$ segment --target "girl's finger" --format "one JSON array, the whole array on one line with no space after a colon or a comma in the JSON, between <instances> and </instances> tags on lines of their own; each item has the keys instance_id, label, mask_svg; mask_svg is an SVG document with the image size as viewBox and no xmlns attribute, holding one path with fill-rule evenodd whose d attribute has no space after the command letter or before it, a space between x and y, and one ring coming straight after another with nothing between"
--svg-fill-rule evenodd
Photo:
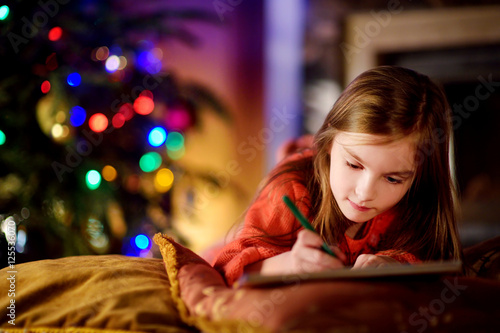
<instances>
[{"instance_id":1,"label":"girl's finger","mask_svg":"<svg viewBox=\"0 0 500 333\"><path fill-rule=\"evenodd\" d=\"M363 254L359 255L355 262L353 266L354 269L358 268L362 268L366 266L367 266L368 261L370 257L366 254Z\"/></svg>"},{"instance_id":2,"label":"girl's finger","mask_svg":"<svg viewBox=\"0 0 500 333\"><path fill-rule=\"evenodd\" d=\"M320 249L324 242L322 238L316 233L312 231L304 229L299 232L297 242L297 249L302 247L306 248L310 248L314 249L314 253L308 252L308 259L313 261L324 266L330 267L332 266L339 267L339 260L342 267L347 260L348 259L343 252L336 246L330 246L334 252L336 258L332 257L331 255L327 254L321 250L319 252L316 250Z\"/></svg>"},{"instance_id":3,"label":"girl's finger","mask_svg":"<svg viewBox=\"0 0 500 333\"><path fill-rule=\"evenodd\" d=\"M312 247L316 248L317 247L321 246L323 242L322 238L316 233L310 230L304 229L300 231L299 231L298 235L297 242L303 246Z\"/></svg>"},{"instance_id":4,"label":"girl's finger","mask_svg":"<svg viewBox=\"0 0 500 333\"><path fill-rule=\"evenodd\" d=\"M339 260L343 262L344 264L347 260L347 256L341 251L339 247L332 245L331 244L330 248Z\"/></svg>"},{"instance_id":5,"label":"girl's finger","mask_svg":"<svg viewBox=\"0 0 500 333\"><path fill-rule=\"evenodd\" d=\"M340 268L344 266L343 262L339 259L332 256L328 254L319 248L304 248L301 252L297 254L298 261L302 262L306 262L312 265L317 266L320 270L336 268Z\"/></svg>"}]
</instances>

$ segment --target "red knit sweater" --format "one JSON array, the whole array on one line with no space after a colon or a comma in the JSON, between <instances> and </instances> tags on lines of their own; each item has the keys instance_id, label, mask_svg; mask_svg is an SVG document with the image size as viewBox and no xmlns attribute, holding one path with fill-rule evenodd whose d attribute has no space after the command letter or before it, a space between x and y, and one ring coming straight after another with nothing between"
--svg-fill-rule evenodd
<instances>
[{"instance_id":1,"label":"red knit sweater","mask_svg":"<svg viewBox=\"0 0 500 333\"><path fill-rule=\"evenodd\" d=\"M228 285L232 285L243 273L246 266L291 250L291 245L281 246L263 238L253 236L262 236L262 230L267 235L283 236L282 239L293 240L287 244L293 244L297 237L298 231L302 228L297 220L282 200L283 195L287 195L305 216L309 215L308 203L311 199L308 191L302 183L296 180L298 176L291 178L289 174L284 173L265 186L251 206L246 214L242 228L235 239L222 248L212 264L224 276ZM393 215L389 212L385 212L368 221L360 238L352 239L346 235L346 244L339 244L340 248L347 252L354 261L361 254L369 254L388 255L401 262L416 262L420 260L410 253L402 253L392 250L380 252L377 248L382 236L393 221ZM311 150L292 155L280 164L275 171L280 170L285 162L311 156Z\"/></svg>"}]
</instances>

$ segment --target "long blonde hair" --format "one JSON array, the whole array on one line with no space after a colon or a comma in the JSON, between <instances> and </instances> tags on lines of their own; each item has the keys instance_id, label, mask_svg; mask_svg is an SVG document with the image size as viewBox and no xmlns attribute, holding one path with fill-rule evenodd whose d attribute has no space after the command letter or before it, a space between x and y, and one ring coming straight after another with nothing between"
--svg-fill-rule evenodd
<instances>
[{"instance_id":1,"label":"long blonde hair","mask_svg":"<svg viewBox=\"0 0 500 333\"><path fill-rule=\"evenodd\" d=\"M314 171L314 181L309 183L309 189L317 200L312 200L313 224L324 239L333 244L341 242L350 223L343 215L334 198L330 188L330 149L336 134L342 131L386 136L393 141L411 135L416 138L416 176L408 192L394 208L396 218L393 229L388 236L386 247L418 254L422 260L461 259L461 249L456 224L456 188L452 179L449 156L452 134L451 111L443 91L426 76L405 68L389 66L381 66L362 73L348 85L327 116L314 141L315 155L313 159Z\"/></svg>"}]
</instances>

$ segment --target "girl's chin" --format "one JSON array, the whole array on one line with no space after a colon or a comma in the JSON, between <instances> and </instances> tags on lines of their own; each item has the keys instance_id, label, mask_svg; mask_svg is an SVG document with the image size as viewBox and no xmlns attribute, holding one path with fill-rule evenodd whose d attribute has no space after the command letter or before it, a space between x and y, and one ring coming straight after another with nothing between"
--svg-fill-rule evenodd
<instances>
[{"instance_id":1,"label":"girl's chin","mask_svg":"<svg viewBox=\"0 0 500 333\"><path fill-rule=\"evenodd\" d=\"M367 211L369 212L363 212L353 211L349 209L351 207L347 207L346 211L342 209L342 212L345 217L352 222L359 223L363 223L368 221L372 219L374 216L373 212Z\"/></svg>"},{"instance_id":2,"label":"girl's chin","mask_svg":"<svg viewBox=\"0 0 500 333\"><path fill-rule=\"evenodd\" d=\"M364 223L370 220L371 219L365 220L367 219L356 218L352 218L346 217L350 220L349 221L356 223Z\"/></svg>"}]
</instances>

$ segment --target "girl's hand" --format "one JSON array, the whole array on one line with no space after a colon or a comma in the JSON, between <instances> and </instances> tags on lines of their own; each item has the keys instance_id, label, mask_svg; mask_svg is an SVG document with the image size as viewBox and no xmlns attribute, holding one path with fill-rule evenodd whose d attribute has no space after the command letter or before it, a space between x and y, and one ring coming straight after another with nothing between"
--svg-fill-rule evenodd
<instances>
[{"instance_id":1,"label":"girl's hand","mask_svg":"<svg viewBox=\"0 0 500 333\"><path fill-rule=\"evenodd\" d=\"M340 268L344 266L343 262L347 261L345 256L338 247L332 246L330 247L337 257L336 258L325 252L321 248L323 241L319 235L312 231L304 229L299 231L297 240L291 250L255 263L249 265L244 268L246 273L258 272L264 275L289 274L297 273L314 272L330 269Z\"/></svg>"},{"instance_id":2,"label":"girl's hand","mask_svg":"<svg viewBox=\"0 0 500 333\"><path fill-rule=\"evenodd\" d=\"M353 266L353 269L360 268L371 267L375 267L386 266L384 265L399 263L397 260L389 256L378 255L368 254L362 254L360 255L359 255L355 262Z\"/></svg>"},{"instance_id":3,"label":"girl's hand","mask_svg":"<svg viewBox=\"0 0 500 333\"><path fill-rule=\"evenodd\" d=\"M304 229L299 231L297 240L289 254L290 265L289 268L289 273L315 272L330 269L340 268L344 266L343 262L346 261L346 256L341 252L339 248L335 246L331 246L332 251L336 254L336 258L323 251L321 248L323 241L319 235L312 231Z\"/></svg>"}]
</instances>

